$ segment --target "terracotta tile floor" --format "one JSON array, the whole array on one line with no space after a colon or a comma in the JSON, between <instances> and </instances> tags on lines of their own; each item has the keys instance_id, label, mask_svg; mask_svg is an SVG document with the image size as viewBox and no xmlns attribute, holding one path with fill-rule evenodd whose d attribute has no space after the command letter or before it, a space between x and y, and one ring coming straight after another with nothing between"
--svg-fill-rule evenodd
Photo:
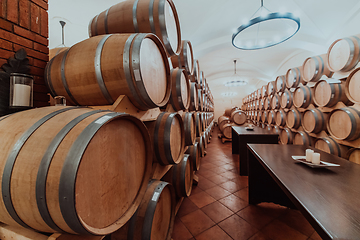
<instances>
[{"instance_id":1,"label":"terracotta tile floor","mask_svg":"<svg viewBox=\"0 0 360 240\"><path fill-rule=\"evenodd\" d=\"M263 203L256 205L248 205L248 178L238 174L239 169L238 155L233 155L231 142L222 143L217 137L218 131L216 127L212 136L211 142L206 150L207 154L201 161L200 169L197 173L199 180L198 186L194 186L190 197L184 199L176 217L172 238L175 240L189 240L193 239L200 240L244 240L248 239L255 240L298 240L302 239L317 240L321 239L320 237L299 211L286 208L279 205L268 203Z\"/></svg>"}]
</instances>

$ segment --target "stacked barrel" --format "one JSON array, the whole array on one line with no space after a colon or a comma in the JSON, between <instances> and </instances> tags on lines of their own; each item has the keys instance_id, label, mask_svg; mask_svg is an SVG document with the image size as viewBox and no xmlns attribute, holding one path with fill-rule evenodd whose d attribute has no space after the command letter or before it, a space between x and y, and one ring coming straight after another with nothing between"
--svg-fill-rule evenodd
<instances>
[{"instance_id":1,"label":"stacked barrel","mask_svg":"<svg viewBox=\"0 0 360 240\"><path fill-rule=\"evenodd\" d=\"M360 53L360 35L335 40L326 54L310 57L305 60L302 66L292 68L282 75L244 98L242 109L246 111L247 116L260 126L279 133L281 144L295 144L312 146L338 156L343 157L360 164L360 99L359 95L360 77L359 59Z\"/></svg>"},{"instance_id":2,"label":"stacked barrel","mask_svg":"<svg viewBox=\"0 0 360 240\"><path fill-rule=\"evenodd\" d=\"M233 107L225 110L224 114L218 118L218 124L221 135L218 137L222 138L223 143L228 140L231 140L232 136L232 126L241 125L245 124L247 120L247 117L246 112L235 106Z\"/></svg>"},{"instance_id":3,"label":"stacked barrel","mask_svg":"<svg viewBox=\"0 0 360 240\"><path fill-rule=\"evenodd\" d=\"M89 25L89 38L70 47L56 51L46 66L45 79L52 97L63 96L70 106L55 106L29 110L0 118L0 129L3 143L0 152L4 160L0 165L3 172L0 221L10 225L19 225L43 232L64 232L83 235L107 235L112 239L150 239L153 235L158 239L170 239L174 222L175 210L182 198L188 196L191 192L194 171L198 170L213 128L214 106L213 98L204 73L200 68L199 61L194 60L191 42L181 39L179 20L174 3L170 0L151 1L147 0L127 0L113 6L93 18ZM138 118L126 113L128 109L136 109L135 113L142 113L149 118ZM116 111L121 104L125 106Z\"/></svg>"}]
</instances>

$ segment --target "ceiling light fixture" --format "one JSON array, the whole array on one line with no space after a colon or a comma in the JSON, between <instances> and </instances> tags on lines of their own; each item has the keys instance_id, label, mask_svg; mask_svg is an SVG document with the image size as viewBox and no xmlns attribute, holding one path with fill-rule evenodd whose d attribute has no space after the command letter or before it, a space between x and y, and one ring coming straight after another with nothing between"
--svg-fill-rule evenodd
<instances>
[{"instance_id":1,"label":"ceiling light fixture","mask_svg":"<svg viewBox=\"0 0 360 240\"><path fill-rule=\"evenodd\" d=\"M239 49L246 50L254 50L261 49L273 46L281 43L291 38L299 31L300 27L300 18L289 12L277 12L271 13L263 4L263 0L261 0L261 6L253 15L249 21L243 20L243 23L232 36L232 42L233 46ZM258 17L252 18L258 13L260 13Z\"/></svg>"},{"instance_id":2,"label":"ceiling light fixture","mask_svg":"<svg viewBox=\"0 0 360 240\"><path fill-rule=\"evenodd\" d=\"M225 83L223 84L227 87L233 87L246 85L248 82L248 81L240 77L236 72L236 64L237 60L233 60L234 64L234 75L230 78L232 78L232 80Z\"/></svg>"}]
</instances>

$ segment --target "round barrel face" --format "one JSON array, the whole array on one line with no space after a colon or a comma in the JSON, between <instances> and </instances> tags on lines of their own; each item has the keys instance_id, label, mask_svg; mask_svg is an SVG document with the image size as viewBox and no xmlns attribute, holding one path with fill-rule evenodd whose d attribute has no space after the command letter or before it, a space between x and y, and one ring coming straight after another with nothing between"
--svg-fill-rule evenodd
<instances>
[{"instance_id":1,"label":"round barrel face","mask_svg":"<svg viewBox=\"0 0 360 240\"><path fill-rule=\"evenodd\" d=\"M303 121L302 123L305 131L308 132L312 132L315 128L316 123L315 114L311 111L306 111L304 114Z\"/></svg>"},{"instance_id":2,"label":"round barrel face","mask_svg":"<svg viewBox=\"0 0 360 240\"><path fill-rule=\"evenodd\" d=\"M178 39L179 30L177 26L177 22L175 18L176 15L175 14L171 6L168 1L165 1L164 9L164 13L166 28L168 39L169 42L171 47L176 54L179 43Z\"/></svg>"},{"instance_id":3,"label":"round barrel face","mask_svg":"<svg viewBox=\"0 0 360 240\"><path fill-rule=\"evenodd\" d=\"M297 133L294 138L294 140L293 144L296 145L304 145L305 143L303 139L303 136L299 133Z\"/></svg>"},{"instance_id":4,"label":"round barrel face","mask_svg":"<svg viewBox=\"0 0 360 240\"><path fill-rule=\"evenodd\" d=\"M349 161L359 164L360 164L360 150L359 148L355 148L355 149L350 150L349 157Z\"/></svg>"},{"instance_id":5,"label":"round barrel face","mask_svg":"<svg viewBox=\"0 0 360 240\"><path fill-rule=\"evenodd\" d=\"M330 147L326 141L322 139L318 139L315 144L315 148L316 148L323 151L328 153L332 154L334 153L331 153Z\"/></svg>"},{"instance_id":6,"label":"round barrel face","mask_svg":"<svg viewBox=\"0 0 360 240\"><path fill-rule=\"evenodd\" d=\"M318 106L325 106L330 102L332 93L330 84L325 81L322 80L318 82L315 88L314 96L314 100Z\"/></svg>"},{"instance_id":7,"label":"round barrel face","mask_svg":"<svg viewBox=\"0 0 360 240\"><path fill-rule=\"evenodd\" d=\"M289 134L286 129L283 129L281 132L280 136L280 140L282 144L288 144L289 142Z\"/></svg>"},{"instance_id":8,"label":"round barrel face","mask_svg":"<svg viewBox=\"0 0 360 240\"><path fill-rule=\"evenodd\" d=\"M347 83L346 92L350 100L354 101L352 102L360 103L360 93L359 95L360 89L360 71L356 71L351 77L347 79Z\"/></svg>"},{"instance_id":9,"label":"round barrel face","mask_svg":"<svg viewBox=\"0 0 360 240\"><path fill-rule=\"evenodd\" d=\"M159 48L153 40L149 38L145 38L142 42L140 48L140 72L135 72L138 71L134 69L135 81L138 81L138 77L140 80L140 73L146 90L150 98L155 104L159 104L165 100L168 83L168 77L166 73L166 67L163 56Z\"/></svg>"},{"instance_id":10,"label":"round barrel face","mask_svg":"<svg viewBox=\"0 0 360 240\"><path fill-rule=\"evenodd\" d=\"M166 239L169 234L169 230L171 229L171 224L173 216L173 208L174 208L173 204L172 197L169 187L165 187L162 191L159 197L158 201L156 205L155 211L153 216L151 232L151 239Z\"/></svg>"},{"instance_id":11,"label":"round barrel face","mask_svg":"<svg viewBox=\"0 0 360 240\"><path fill-rule=\"evenodd\" d=\"M295 127L295 123L296 119L295 119L296 117L294 112L293 111L289 111L287 115L286 124L289 128L291 128Z\"/></svg>"},{"instance_id":12,"label":"round barrel face","mask_svg":"<svg viewBox=\"0 0 360 240\"><path fill-rule=\"evenodd\" d=\"M142 133L136 124L129 120L119 118L109 122L99 129L88 145L85 152L82 157L76 176L76 188L75 200L77 213L82 222L92 228L105 228L112 224L125 214L127 210L131 207L139 193L146 169L146 163L140 159L147 159L146 144ZM136 146L136 151L133 147Z\"/></svg>"},{"instance_id":13,"label":"round barrel face","mask_svg":"<svg viewBox=\"0 0 360 240\"><path fill-rule=\"evenodd\" d=\"M225 124L223 130L223 135L227 138L231 138L232 136L232 128L231 124Z\"/></svg>"},{"instance_id":14,"label":"round barrel face","mask_svg":"<svg viewBox=\"0 0 360 240\"><path fill-rule=\"evenodd\" d=\"M183 101L185 108L187 105L188 107L190 103L189 100L190 102L189 81L186 77L184 72L182 72L181 75L180 83L181 95L182 103Z\"/></svg>"},{"instance_id":15,"label":"round barrel face","mask_svg":"<svg viewBox=\"0 0 360 240\"><path fill-rule=\"evenodd\" d=\"M175 162L178 159L182 151L182 131L181 124L182 124L179 119L180 118L174 117L172 120L171 124L170 135L170 147L172 158Z\"/></svg>"},{"instance_id":16,"label":"round barrel face","mask_svg":"<svg viewBox=\"0 0 360 240\"><path fill-rule=\"evenodd\" d=\"M193 70L193 66L194 68L193 63L194 65L193 60L193 55L192 48L189 42L187 40L186 44L187 48L186 48L187 64L188 62L189 71L192 72Z\"/></svg>"},{"instance_id":17,"label":"round barrel face","mask_svg":"<svg viewBox=\"0 0 360 240\"><path fill-rule=\"evenodd\" d=\"M314 60L315 59L309 58L305 60L303 67L303 79L308 82L308 81L312 80L313 77L316 72L316 64Z\"/></svg>"},{"instance_id":18,"label":"round barrel face","mask_svg":"<svg viewBox=\"0 0 360 240\"><path fill-rule=\"evenodd\" d=\"M303 90L301 89L303 88L297 88L294 93L293 98L293 104L297 107L301 107L303 104L305 99L305 95Z\"/></svg>"},{"instance_id":19,"label":"round barrel face","mask_svg":"<svg viewBox=\"0 0 360 240\"><path fill-rule=\"evenodd\" d=\"M332 71L340 71L347 65L348 61L351 56L351 49L349 44L345 39L341 39L337 41L336 41L329 50L328 54L328 58L329 66Z\"/></svg>"},{"instance_id":20,"label":"round barrel face","mask_svg":"<svg viewBox=\"0 0 360 240\"><path fill-rule=\"evenodd\" d=\"M294 74L294 70L293 69L289 69L287 72L286 77L286 83L288 88L293 87L295 76Z\"/></svg>"},{"instance_id":21,"label":"round barrel face","mask_svg":"<svg viewBox=\"0 0 360 240\"><path fill-rule=\"evenodd\" d=\"M340 139L345 139L349 136L350 136L354 126L353 127L352 122L350 117L345 111L339 110L335 110L330 116L328 124L329 131L335 138Z\"/></svg>"}]
</instances>

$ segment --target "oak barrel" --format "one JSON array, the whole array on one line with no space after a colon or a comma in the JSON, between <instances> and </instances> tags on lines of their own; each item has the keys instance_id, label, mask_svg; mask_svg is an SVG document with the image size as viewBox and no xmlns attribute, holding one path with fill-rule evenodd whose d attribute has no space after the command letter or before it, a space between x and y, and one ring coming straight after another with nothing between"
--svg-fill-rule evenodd
<instances>
[{"instance_id":1,"label":"oak barrel","mask_svg":"<svg viewBox=\"0 0 360 240\"><path fill-rule=\"evenodd\" d=\"M270 110L271 108L271 103L272 95L268 95L264 100L264 109L266 110Z\"/></svg>"},{"instance_id":2,"label":"oak barrel","mask_svg":"<svg viewBox=\"0 0 360 240\"><path fill-rule=\"evenodd\" d=\"M286 126L287 112L286 112L282 109L280 109L280 110L276 112L276 120L275 118L276 125L281 126Z\"/></svg>"},{"instance_id":3,"label":"oak barrel","mask_svg":"<svg viewBox=\"0 0 360 240\"><path fill-rule=\"evenodd\" d=\"M126 95L136 107L142 110L164 106L169 101L171 84L170 77L170 69L165 50L157 37L152 34L115 34L92 37L76 44L67 50L60 53L48 62L45 71L45 80L52 96L64 96L73 105L106 105L113 104L120 95Z\"/></svg>"},{"instance_id":4,"label":"oak barrel","mask_svg":"<svg viewBox=\"0 0 360 240\"><path fill-rule=\"evenodd\" d=\"M230 117L231 117L232 113L240 108L237 107L235 106L227 109L225 109L224 115Z\"/></svg>"},{"instance_id":5,"label":"oak barrel","mask_svg":"<svg viewBox=\"0 0 360 240\"><path fill-rule=\"evenodd\" d=\"M177 165L173 165L170 170L166 173L162 180L171 183L174 187L176 196L179 197L185 197L190 196L192 188L193 176L193 166L192 162L189 158L189 154L184 154L184 156L182 160Z\"/></svg>"},{"instance_id":6,"label":"oak barrel","mask_svg":"<svg viewBox=\"0 0 360 240\"><path fill-rule=\"evenodd\" d=\"M287 113L287 117L286 122L287 127L295 129L298 129L301 125L303 116L302 115L304 114L300 113L297 109L293 109Z\"/></svg>"},{"instance_id":7,"label":"oak barrel","mask_svg":"<svg viewBox=\"0 0 360 240\"><path fill-rule=\"evenodd\" d=\"M194 64L194 68L192 76L194 76L191 79L192 82L199 84L200 78L200 70L199 61L197 60L195 60Z\"/></svg>"},{"instance_id":8,"label":"oak barrel","mask_svg":"<svg viewBox=\"0 0 360 240\"><path fill-rule=\"evenodd\" d=\"M360 137L360 111L355 108L351 107L346 107L344 108L336 109L331 112L329 116L328 121L327 128L329 132L335 139L342 140L349 140L349 141L357 139Z\"/></svg>"},{"instance_id":9,"label":"oak barrel","mask_svg":"<svg viewBox=\"0 0 360 240\"><path fill-rule=\"evenodd\" d=\"M89 235L105 235L115 231L125 224L131 217L138 207L144 195L151 173L153 152L149 135L145 126L139 119L124 113L96 110L88 108L52 106L19 112L1 119L0 128L3 144L0 145L0 155L3 160L0 164L2 175L2 191L0 205L0 221L10 225L20 225L43 232L64 232Z\"/></svg>"},{"instance_id":10,"label":"oak barrel","mask_svg":"<svg viewBox=\"0 0 360 240\"><path fill-rule=\"evenodd\" d=\"M302 66L300 67L292 68L287 71L286 74L286 86L288 89L293 88L297 88L303 80L302 77L302 72L303 68Z\"/></svg>"},{"instance_id":11,"label":"oak barrel","mask_svg":"<svg viewBox=\"0 0 360 240\"><path fill-rule=\"evenodd\" d=\"M176 68L171 70L171 77L170 77L172 82L171 93L170 102L175 111L186 110L189 108L190 104L190 82L188 78L188 76L184 69Z\"/></svg>"},{"instance_id":12,"label":"oak barrel","mask_svg":"<svg viewBox=\"0 0 360 240\"><path fill-rule=\"evenodd\" d=\"M331 154L341 157L345 157L348 150L349 149L345 146L338 143L331 137L320 137L322 138L317 138L314 147L316 148Z\"/></svg>"},{"instance_id":13,"label":"oak barrel","mask_svg":"<svg viewBox=\"0 0 360 240\"><path fill-rule=\"evenodd\" d=\"M266 110L262 112L262 116L261 117L262 123L266 123L268 120L268 116L270 111L268 110Z\"/></svg>"},{"instance_id":14,"label":"oak barrel","mask_svg":"<svg viewBox=\"0 0 360 240\"><path fill-rule=\"evenodd\" d=\"M303 73L302 77L305 82L317 82L324 75L328 77L331 77L334 73L330 71L327 59L326 54L322 54L324 55L321 55L310 57L305 60L303 64Z\"/></svg>"},{"instance_id":15,"label":"oak barrel","mask_svg":"<svg viewBox=\"0 0 360 240\"><path fill-rule=\"evenodd\" d=\"M262 121L262 117L263 111L258 111L257 117L256 121L258 122Z\"/></svg>"},{"instance_id":16,"label":"oak barrel","mask_svg":"<svg viewBox=\"0 0 360 240\"><path fill-rule=\"evenodd\" d=\"M286 88L286 76L284 75L280 75L279 77L278 75L275 81L275 88L276 92L284 92L284 91Z\"/></svg>"},{"instance_id":17,"label":"oak barrel","mask_svg":"<svg viewBox=\"0 0 360 240\"><path fill-rule=\"evenodd\" d=\"M351 102L359 104L360 102L360 96L359 92L360 88L360 68L358 68L351 72L351 74L347 77L346 81L345 90L346 95Z\"/></svg>"},{"instance_id":18,"label":"oak barrel","mask_svg":"<svg viewBox=\"0 0 360 240\"><path fill-rule=\"evenodd\" d=\"M300 86L295 89L293 96L293 105L298 108L306 108L310 106L313 102L313 89L307 86Z\"/></svg>"},{"instance_id":19,"label":"oak barrel","mask_svg":"<svg viewBox=\"0 0 360 240\"><path fill-rule=\"evenodd\" d=\"M279 93L275 93L271 99L271 109L280 109L281 105L280 107L281 95Z\"/></svg>"},{"instance_id":20,"label":"oak barrel","mask_svg":"<svg viewBox=\"0 0 360 240\"><path fill-rule=\"evenodd\" d=\"M345 72L349 71L356 67L360 59L360 39L358 34L353 36L340 39L333 42L329 48L327 54L327 58L329 65L329 69L334 72L342 71Z\"/></svg>"},{"instance_id":21,"label":"oak barrel","mask_svg":"<svg viewBox=\"0 0 360 240\"><path fill-rule=\"evenodd\" d=\"M198 171L200 168L201 161L200 152L199 143L195 142L194 145L188 146L188 150L187 148L186 153L187 154L191 155L189 157L192 162L194 171Z\"/></svg>"},{"instance_id":22,"label":"oak barrel","mask_svg":"<svg viewBox=\"0 0 360 240\"><path fill-rule=\"evenodd\" d=\"M201 136L201 135L204 130L202 114L200 112L196 112L198 113L195 113L196 130L196 136Z\"/></svg>"},{"instance_id":23,"label":"oak barrel","mask_svg":"<svg viewBox=\"0 0 360 240\"><path fill-rule=\"evenodd\" d=\"M50 60L55 56L64 51L68 49L68 47L59 47L57 48L49 49L49 60Z\"/></svg>"},{"instance_id":24,"label":"oak barrel","mask_svg":"<svg viewBox=\"0 0 360 240\"><path fill-rule=\"evenodd\" d=\"M139 207L136 212L127 224L122 228L111 234L110 239L113 240L132 240L155 239L171 240L175 217L175 211L176 203L174 189L172 185L167 182L156 180L151 180L148 185L145 195Z\"/></svg>"},{"instance_id":25,"label":"oak barrel","mask_svg":"<svg viewBox=\"0 0 360 240\"><path fill-rule=\"evenodd\" d=\"M292 107L293 103L293 93L288 89L286 89L281 96L280 104L281 108L288 109L290 109Z\"/></svg>"},{"instance_id":26,"label":"oak barrel","mask_svg":"<svg viewBox=\"0 0 360 240\"><path fill-rule=\"evenodd\" d=\"M240 110L236 110L231 113L231 119L234 123L238 125L242 125L246 122L247 118L244 111Z\"/></svg>"},{"instance_id":27,"label":"oak barrel","mask_svg":"<svg viewBox=\"0 0 360 240\"><path fill-rule=\"evenodd\" d=\"M195 141L196 137L196 123L195 116L193 113L187 112L185 112L182 114L182 118L184 126L185 140L185 144L186 146L193 145Z\"/></svg>"},{"instance_id":28,"label":"oak barrel","mask_svg":"<svg viewBox=\"0 0 360 240\"><path fill-rule=\"evenodd\" d=\"M280 136L280 142L283 144L292 144L293 142L294 137L294 133L291 130L291 129L285 127L281 132L279 138Z\"/></svg>"},{"instance_id":29,"label":"oak barrel","mask_svg":"<svg viewBox=\"0 0 360 240\"><path fill-rule=\"evenodd\" d=\"M200 152L200 156L203 157L205 156L205 150L204 141L205 141L203 137L204 136L201 136L196 138L196 143L198 143L199 150Z\"/></svg>"},{"instance_id":30,"label":"oak barrel","mask_svg":"<svg viewBox=\"0 0 360 240\"><path fill-rule=\"evenodd\" d=\"M185 140L184 125L181 116L177 113L162 112L155 121L149 121L145 122L150 134L153 143L154 153L154 160L162 165L177 164L182 160L185 146Z\"/></svg>"},{"instance_id":31,"label":"oak barrel","mask_svg":"<svg viewBox=\"0 0 360 240\"><path fill-rule=\"evenodd\" d=\"M281 130L280 127L276 125L274 125L272 129L272 132L276 133L280 135L281 133L282 128Z\"/></svg>"},{"instance_id":32,"label":"oak barrel","mask_svg":"<svg viewBox=\"0 0 360 240\"><path fill-rule=\"evenodd\" d=\"M323 112L318 109L309 109L304 112L304 113L302 121L302 125L305 131L309 133L318 133L322 131L322 130L326 130L328 114Z\"/></svg>"},{"instance_id":33,"label":"oak barrel","mask_svg":"<svg viewBox=\"0 0 360 240\"><path fill-rule=\"evenodd\" d=\"M194 61L192 45L190 41L186 40L182 40L181 43L180 49L180 53L176 55L171 56L171 60L173 65L173 67L177 67L182 68L186 71L186 73L190 75L193 74L194 68Z\"/></svg>"},{"instance_id":34,"label":"oak barrel","mask_svg":"<svg viewBox=\"0 0 360 240\"><path fill-rule=\"evenodd\" d=\"M192 82L190 84L190 103L189 110L192 111L198 111L199 109L198 95L198 91L197 84Z\"/></svg>"},{"instance_id":35,"label":"oak barrel","mask_svg":"<svg viewBox=\"0 0 360 240\"><path fill-rule=\"evenodd\" d=\"M222 133L226 138L231 139L232 137L232 124L230 123L225 123L227 124L223 124L220 128L220 130Z\"/></svg>"},{"instance_id":36,"label":"oak barrel","mask_svg":"<svg viewBox=\"0 0 360 240\"><path fill-rule=\"evenodd\" d=\"M267 92L267 85L263 85L261 88L261 94L262 98L263 98L267 97L268 93Z\"/></svg>"},{"instance_id":37,"label":"oak barrel","mask_svg":"<svg viewBox=\"0 0 360 240\"><path fill-rule=\"evenodd\" d=\"M313 146L313 142L314 142L312 137L310 137L308 133L303 131L298 131L300 132L297 132L294 138L293 144L296 145L302 145L309 146Z\"/></svg>"},{"instance_id":38,"label":"oak barrel","mask_svg":"<svg viewBox=\"0 0 360 240\"><path fill-rule=\"evenodd\" d=\"M275 81L272 81L268 83L267 86L267 92L268 96L271 95L275 94Z\"/></svg>"},{"instance_id":39,"label":"oak barrel","mask_svg":"<svg viewBox=\"0 0 360 240\"><path fill-rule=\"evenodd\" d=\"M360 149L358 148L352 148L348 151L347 152L345 158L352 162L359 164L360 164Z\"/></svg>"},{"instance_id":40,"label":"oak barrel","mask_svg":"<svg viewBox=\"0 0 360 240\"><path fill-rule=\"evenodd\" d=\"M276 124L276 112L274 110L270 110L272 111L269 111L267 118L267 123L270 124Z\"/></svg>"},{"instance_id":41,"label":"oak barrel","mask_svg":"<svg viewBox=\"0 0 360 240\"><path fill-rule=\"evenodd\" d=\"M159 0L155 1L149 0L132 0L128 1L124 1L112 6L108 9L95 16L89 23L89 37L100 35L114 33L152 33L158 36L164 45L169 56L179 53L181 41L181 34L180 25L177 12L174 3L170 0Z\"/></svg>"},{"instance_id":42,"label":"oak barrel","mask_svg":"<svg viewBox=\"0 0 360 240\"><path fill-rule=\"evenodd\" d=\"M339 102L343 102L343 103L348 105L349 101L345 93L345 82L339 83L329 83L325 80L321 80L316 83L314 93L314 103L320 107L332 107L338 103Z\"/></svg>"}]
</instances>

